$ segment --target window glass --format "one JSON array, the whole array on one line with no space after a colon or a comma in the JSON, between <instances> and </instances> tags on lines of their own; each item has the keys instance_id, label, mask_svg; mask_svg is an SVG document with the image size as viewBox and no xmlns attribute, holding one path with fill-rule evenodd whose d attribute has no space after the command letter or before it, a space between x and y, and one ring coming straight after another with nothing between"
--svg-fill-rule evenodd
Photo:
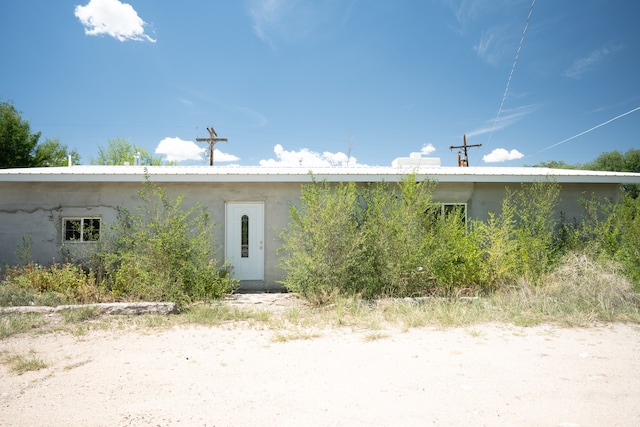
<instances>
[{"instance_id":1,"label":"window glass","mask_svg":"<svg viewBox=\"0 0 640 427\"><path fill-rule=\"evenodd\" d=\"M69 242L87 242L98 241L100 237L100 232L101 222L100 218L69 218L63 220L64 231L63 232L64 241Z\"/></svg>"},{"instance_id":2,"label":"window glass","mask_svg":"<svg viewBox=\"0 0 640 427\"><path fill-rule=\"evenodd\" d=\"M93 218L89 219L83 219L83 241L98 241L100 233L100 219Z\"/></svg>"},{"instance_id":3,"label":"window glass","mask_svg":"<svg viewBox=\"0 0 640 427\"><path fill-rule=\"evenodd\" d=\"M249 258L249 218L246 214L241 217L241 258Z\"/></svg>"},{"instance_id":4,"label":"window glass","mask_svg":"<svg viewBox=\"0 0 640 427\"><path fill-rule=\"evenodd\" d=\"M81 223L81 219L72 219L68 220L65 220L65 241L81 241L81 229L82 231Z\"/></svg>"}]
</instances>

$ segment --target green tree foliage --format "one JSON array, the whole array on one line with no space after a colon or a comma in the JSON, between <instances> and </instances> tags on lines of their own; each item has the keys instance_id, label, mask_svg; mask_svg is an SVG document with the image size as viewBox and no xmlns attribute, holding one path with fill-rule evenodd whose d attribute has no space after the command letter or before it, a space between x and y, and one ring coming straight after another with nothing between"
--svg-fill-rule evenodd
<instances>
[{"instance_id":1,"label":"green tree foliage","mask_svg":"<svg viewBox=\"0 0 640 427\"><path fill-rule=\"evenodd\" d=\"M568 164L563 161L547 161L538 163L533 167L544 167L560 169L572 169L593 170L604 171L631 172L640 173L640 149L630 149L624 154L618 151L604 152L592 161L582 164Z\"/></svg>"},{"instance_id":2,"label":"green tree foliage","mask_svg":"<svg viewBox=\"0 0 640 427\"><path fill-rule=\"evenodd\" d=\"M629 172L640 173L640 149L630 149L624 154L617 151L606 152L597 157L594 161L581 165L581 169L586 169L606 171ZM636 199L640 193L640 186L633 184L624 184L623 188L627 194Z\"/></svg>"},{"instance_id":3,"label":"green tree foliage","mask_svg":"<svg viewBox=\"0 0 640 427\"><path fill-rule=\"evenodd\" d=\"M624 155L618 151L614 151L610 152L606 152L598 156L594 161L581 165L581 168L586 169L594 170L611 171L620 171L618 172L629 171L626 166L625 155Z\"/></svg>"},{"instance_id":4,"label":"green tree foliage","mask_svg":"<svg viewBox=\"0 0 640 427\"><path fill-rule=\"evenodd\" d=\"M162 189L147 180L139 192L143 204L135 212L122 210L118 221L103 242L97 257L96 269L110 291L115 295L130 299L140 299L158 301L172 301L179 305L195 301L219 297L235 288L235 282L224 268L220 268L215 259L214 225L205 209L199 203L187 209L182 207L183 196L173 199Z\"/></svg>"},{"instance_id":5,"label":"green tree foliage","mask_svg":"<svg viewBox=\"0 0 640 427\"><path fill-rule=\"evenodd\" d=\"M79 162L80 158L76 150L68 151L67 146L60 143L58 139L47 139L43 143L39 143L41 132L31 133L29 121L22 119L20 114L10 102L0 102L0 168L31 167L65 166L68 162L68 156L71 155L74 163Z\"/></svg>"},{"instance_id":6,"label":"green tree foliage","mask_svg":"<svg viewBox=\"0 0 640 427\"><path fill-rule=\"evenodd\" d=\"M0 167L6 168L19 167L29 167L34 166L33 154L36 148L41 133L31 133L29 122L22 119L20 114L10 102L2 102L0 105Z\"/></svg>"},{"instance_id":7,"label":"green tree foliage","mask_svg":"<svg viewBox=\"0 0 640 427\"><path fill-rule=\"evenodd\" d=\"M136 157L138 157L139 165L162 165L162 158L152 156L146 149L135 144L131 144L128 139L122 138L109 139L107 147L98 147L98 156L91 159L91 165L123 165L127 162L131 165L136 164Z\"/></svg>"},{"instance_id":8,"label":"green tree foliage","mask_svg":"<svg viewBox=\"0 0 640 427\"><path fill-rule=\"evenodd\" d=\"M553 161L547 161L541 162L533 166L536 167L542 167L556 169L576 169L579 167L576 165L567 164L567 163L563 161L555 161L551 160Z\"/></svg>"},{"instance_id":9,"label":"green tree foliage","mask_svg":"<svg viewBox=\"0 0 640 427\"><path fill-rule=\"evenodd\" d=\"M535 167L544 167L562 169L575 169L604 171L640 173L640 149L630 149L624 154L618 151L605 152L600 155L593 161L582 164L568 164L562 161L549 161L536 164ZM624 184L623 189L625 193L631 195L631 197L636 198L640 195L640 186L633 184Z\"/></svg>"},{"instance_id":10,"label":"green tree foliage","mask_svg":"<svg viewBox=\"0 0 640 427\"><path fill-rule=\"evenodd\" d=\"M34 156L34 161L35 165L43 167L54 167L67 166L69 161L68 157L71 156L72 164L78 164L80 160L80 156L76 150L69 151L66 145L61 144L57 138L55 139L48 139L37 145Z\"/></svg>"}]
</instances>

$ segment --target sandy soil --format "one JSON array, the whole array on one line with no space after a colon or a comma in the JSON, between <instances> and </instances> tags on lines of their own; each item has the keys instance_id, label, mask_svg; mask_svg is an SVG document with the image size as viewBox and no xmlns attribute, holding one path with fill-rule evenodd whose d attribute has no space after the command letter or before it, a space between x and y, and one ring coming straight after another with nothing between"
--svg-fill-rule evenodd
<instances>
[{"instance_id":1,"label":"sandy soil","mask_svg":"<svg viewBox=\"0 0 640 427\"><path fill-rule=\"evenodd\" d=\"M81 336L65 332L19 335L0 341L0 352L36 355L49 365L44 369L17 375L0 365L0 426L279 426L320 425L361 426L455 425L580 426L640 426L640 327L618 324L582 329L566 329L548 325L529 328L498 324L487 324L444 330L421 328L404 332L393 330L377 331L377 339L371 340L372 331L354 331L348 328L321 330L316 338L279 341L275 339L277 331L240 326L204 327L177 327L167 330L97 330Z\"/></svg>"}]
</instances>

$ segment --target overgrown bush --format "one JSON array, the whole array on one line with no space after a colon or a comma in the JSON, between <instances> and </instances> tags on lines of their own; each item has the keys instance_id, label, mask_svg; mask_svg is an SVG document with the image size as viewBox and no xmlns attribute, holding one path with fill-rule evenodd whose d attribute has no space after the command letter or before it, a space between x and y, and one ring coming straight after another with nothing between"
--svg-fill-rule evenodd
<instances>
[{"instance_id":1,"label":"overgrown bush","mask_svg":"<svg viewBox=\"0 0 640 427\"><path fill-rule=\"evenodd\" d=\"M31 238L25 239L17 251L21 264L13 267L6 267L0 285L0 306L33 305L57 305L71 303L84 303L123 300L172 301L180 306L193 301L205 301L230 292L237 286L237 281L231 277L226 267L215 260L214 224L203 207L199 203L187 209L182 206L183 196L173 199L160 187L146 180L138 193L143 203L133 211L122 209L116 223L109 232L103 231L97 250L79 251L66 251L71 261L62 264L54 263L47 267L31 262ZM87 271L80 265L79 258L88 265ZM77 262L72 262L74 255Z\"/></svg>"},{"instance_id":2,"label":"overgrown bush","mask_svg":"<svg viewBox=\"0 0 640 427\"><path fill-rule=\"evenodd\" d=\"M464 220L464 213L461 209L443 213L441 205L433 202L434 183L429 181L417 182L414 176L408 176L395 189L384 183L371 185L363 191L362 231L365 235L368 253L367 266L376 273L370 283L377 279L376 287L366 286L368 296L415 296L431 294L449 294L465 288L476 288L481 282L480 259L474 237L467 232Z\"/></svg>"},{"instance_id":3,"label":"overgrown bush","mask_svg":"<svg viewBox=\"0 0 640 427\"><path fill-rule=\"evenodd\" d=\"M70 263L53 263L47 267L31 262L25 265L7 268L4 280L0 286L0 306L42 305L55 306L63 304L96 302L102 299L99 290L96 286L94 278L86 273L80 266Z\"/></svg>"},{"instance_id":4,"label":"overgrown bush","mask_svg":"<svg viewBox=\"0 0 640 427\"><path fill-rule=\"evenodd\" d=\"M556 210L561 186L551 181L523 185L516 191L508 189L499 214L490 213L488 222L470 221L467 227L462 210L445 211L440 204L433 201L434 182L418 182L412 174L398 185L380 183L359 187L354 183L329 184L315 181L302 187L301 205L290 207L291 222L281 235L283 242L280 266L286 273L282 283L290 290L301 293L314 302L321 303L336 295L356 295L364 298L475 294L512 286L521 279L532 285L542 285L543 278L553 268L561 254L556 234L560 222Z\"/></svg>"},{"instance_id":5,"label":"overgrown bush","mask_svg":"<svg viewBox=\"0 0 640 427\"><path fill-rule=\"evenodd\" d=\"M481 281L480 254L472 238L467 238L465 224L460 218L460 211L442 215L441 205L432 202L433 182L416 182L415 176L408 176L397 187L382 183L358 189L355 183L342 183L331 185L325 182L314 182L302 186L301 204L290 208L291 221L281 236L283 240L280 266L286 273L282 283L290 290L300 293L313 302L322 303L337 295L357 295L367 299L385 296L415 296L429 294L448 294L464 288L477 287Z\"/></svg>"},{"instance_id":6,"label":"overgrown bush","mask_svg":"<svg viewBox=\"0 0 640 427\"><path fill-rule=\"evenodd\" d=\"M543 181L521 186L517 192L507 188L501 211L498 215L490 211L488 222L475 221L473 225L478 235L483 255L483 266L486 270L488 282L491 288L498 288L512 283L521 278L532 284L539 284L542 277L555 263L559 255L555 230L560 226L556 208L559 201L560 185L552 181Z\"/></svg>"},{"instance_id":7,"label":"overgrown bush","mask_svg":"<svg viewBox=\"0 0 640 427\"><path fill-rule=\"evenodd\" d=\"M363 245L365 237L358 231L357 210L358 196L354 183L341 183L333 190L328 182L314 182L303 187L299 207L290 206L290 223L283 237L284 243L280 249L281 253L287 254L282 258L280 266L286 270L287 276L283 283L292 291L300 293L308 299L318 303L326 302L338 291L353 290L357 284L361 267L365 254Z\"/></svg>"},{"instance_id":8,"label":"overgrown bush","mask_svg":"<svg viewBox=\"0 0 640 427\"><path fill-rule=\"evenodd\" d=\"M173 199L160 187L147 180L139 192L143 204L134 211L122 209L117 222L109 234L105 235L100 249L96 256L96 269L103 285L115 296L133 300L171 301L181 305L192 301L216 298L231 291L236 285L224 267L216 263L214 247L214 223L200 203L188 208L182 208L183 196Z\"/></svg>"},{"instance_id":9,"label":"overgrown bush","mask_svg":"<svg viewBox=\"0 0 640 427\"><path fill-rule=\"evenodd\" d=\"M565 228L564 233L565 244L568 249L581 251L593 259L603 258L616 263L620 266L621 272L631 280L636 290L640 292L640 199L632 197L625 193L621 200L613 201L596 197L584 198L582 202L585 214L581 222Z\"/></svg>"}]
</instances>

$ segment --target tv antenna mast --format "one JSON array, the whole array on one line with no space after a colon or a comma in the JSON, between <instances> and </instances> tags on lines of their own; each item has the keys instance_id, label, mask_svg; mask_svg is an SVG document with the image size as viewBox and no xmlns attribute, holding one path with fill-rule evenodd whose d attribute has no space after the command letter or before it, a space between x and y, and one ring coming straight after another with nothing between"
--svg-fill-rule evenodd
<instances>
[{"instance_id":1,"label":"tv antenna mast","mask_svg":"<svg viewBox=\"0 0 640 427\"><path fill-rule=\"evenodd\" d=\"M458 151L458 167L469 167L468 148L483 146L480 144L467 145L466 134L463 134L463 145L457 146L449 146L450 150L457 149L463 149L464 154L464 158L461 157L461 153L462 152Z\"/></svg>"},{"instance_id":2,"label":"tv antenna mast","mask_svg":"<svg viewBox=\"0 0 640 427\"><path fill-rule=\"evenodd\" d=\"M214 162L214 146L216 142L226 142L229 140L226 138L218 138L216 133L212 127L211 128L207 127L207 131L209 132L210 136L209 138L196 138L196 141L201 142L209 142L209 150L210 166L213 166Z\"/></svg>"}]
</instances>

